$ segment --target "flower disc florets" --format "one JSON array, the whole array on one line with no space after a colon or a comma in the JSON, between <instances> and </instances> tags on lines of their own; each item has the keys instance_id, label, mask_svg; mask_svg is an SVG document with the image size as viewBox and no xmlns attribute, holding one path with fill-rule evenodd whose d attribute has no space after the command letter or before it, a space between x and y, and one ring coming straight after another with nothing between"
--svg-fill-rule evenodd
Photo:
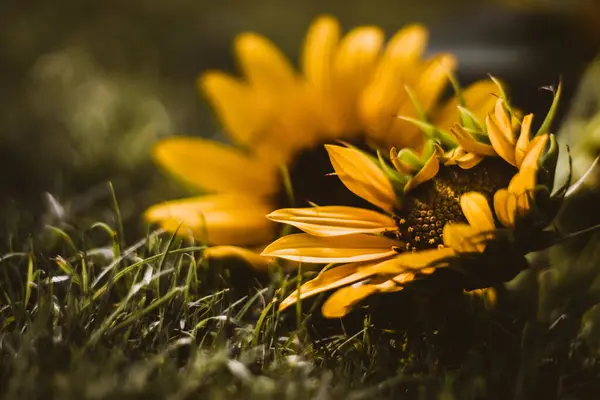
<instances>
[{"instance_id":1,"label":"flower disc florets","mask_svg":"<svg viewBox=\"0 0 600 400\"><path fill-rule=\"evenodd\" d=\"M443 227L450 222L467 222L461 208L460 199L463 194L475 191L484 195L492 203L494 194L499 189L507 186L516 169L501 160L489 158L485 160L473 168L466 170L456 166L442 166L436 176L430 180L420 185L406 195L401 209L396 212L394 217L398 230L386 234L405 242L405 247L400 251L429 249L443 246Z\"/></svg>"}]
</instances>

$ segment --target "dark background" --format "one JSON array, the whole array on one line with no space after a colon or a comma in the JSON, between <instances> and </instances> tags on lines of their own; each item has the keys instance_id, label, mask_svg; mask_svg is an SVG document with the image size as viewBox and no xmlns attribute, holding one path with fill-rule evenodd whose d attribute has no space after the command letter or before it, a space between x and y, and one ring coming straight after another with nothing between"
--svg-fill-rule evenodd
<instances>
[{"instance_id":1,"label":"dark background","mask_svg":"<svg viewBox=\"0 0 600 400\"><path fill-rule=\"evenodd\" d=\"M207 69L236 70L230 47L236 34L249 29L270 37L294 62L309 23L319 14L330 13L336 16L346 30L361 24L378 24L390 35L405 24L418 21L426 24L431 31L429 52L452 51L458 56L460 82L466 84L490 73L505 80L517 106L543 115L552 98L538 88L556 83L562 74L565 92L560 118L564 114L584 68L594 56L600 42L600 2L593 0L558 1L384 0L359 2L302 0L220 1L179 0L168 2L157 0L132 1L44 0L4 1L0 8L0 217L4 228L14 233L18 226L26 235L29 226L106 208L111 196L106 181L114 182L123 217L139 228L138 215L147 205L181 194L182 189L169 182L147 157L150 147L158 138L177 133L210 137L218 133L219 126L194 85L198 74ZM59 203L50 202L43 192L50 192Z\"/></svg>"}]
</instances>

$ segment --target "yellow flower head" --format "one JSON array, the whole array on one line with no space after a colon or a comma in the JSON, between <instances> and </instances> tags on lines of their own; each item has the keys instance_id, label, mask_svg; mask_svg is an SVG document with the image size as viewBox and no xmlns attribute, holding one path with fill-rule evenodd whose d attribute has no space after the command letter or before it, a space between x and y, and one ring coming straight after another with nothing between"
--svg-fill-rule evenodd
<instances>
[{"instance_id":1,"label":"yellow flower head","mask_svg":"<svg viewBox=\"0 0 600 400\"><path fill-rule=\"evenodd\" d=\"M357 27L343 36L337 21L333 17L324 16L317 19L309 29L301 53L301 70L295 70L283 54L266 38L254 33L244 33L235 38L234 49L242 77L235 77L222 72L207 72L199 78L199 86L213 107L234 145L193 137L173 137L159 142L154 149L154 158L160 166L187 183L210 195L168 202L151 207L145 214L146 221L159 223L164 229L192 234L197 239L215 245L257 246L268 242L274 236L273 223L263 217L268 211L277 208L277 194L283 191L285 181L281 173L292 166L300 151L333 139L357 139L387 148L392 145L409 146L420 149L425 143L418 126L409 121L424 115L437 126L448 129L459 121L458 98L453 98L443 103L439 99L447 87L456 63L452 55L442 53L423 60L428 31L420 25L407 26L396 33L386 44L382 30L372 26ZM463 94L464 103L481 118L493 100L488 94L495 89L491 82L483 81L466 88Z\"/></svg>"},{"instance_id":2,"label":"yellow flower head","mask_svg":"<svg viewBox=\"0 0 600 400\"><path fill-rule=\"evenodd\" d=\"M558 153L555 137L546 131L555 108L555 101L546 122L534 136L531 131L531 114L520 121L511 111L506 98L501 96L486 119L485 127L475 118L453 128L454 145L429 139L420 154L408 149L390 151L390 164L382 157L377 158L351 147L326 145L335 173L348 189L377 207L382 212L343 206L330 206L279 209L268 215L270 219L295 226L305 232L282 237L268 246L262 254L300 262L343 264L323 271L315 278L287 297L280 305L281 310L302 299L324 291L337 289L323 305L322 314L331 318L344 316L361 300L374 293L400 291L437 271L448 271L448 267L458 266L462 289L473 290L511 279L526 266L523 255L531 249L519 242L507 249L519 253L521 258L498 252L500 243L514 242L542 231L553 217L557 208L540 209L544 205L553 205L553 179ZM501 266L500 272L490 268L487 255L492 255ZM445 135L442 131L435 134L430 130L427 137ZM465 270L465 266L474 264L476 270Z\"/></svg>"}]
</instances>

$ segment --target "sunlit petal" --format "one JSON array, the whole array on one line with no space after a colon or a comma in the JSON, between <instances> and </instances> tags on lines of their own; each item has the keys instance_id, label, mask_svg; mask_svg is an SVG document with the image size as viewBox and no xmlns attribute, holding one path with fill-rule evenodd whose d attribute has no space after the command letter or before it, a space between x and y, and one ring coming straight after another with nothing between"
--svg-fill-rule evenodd
<instances>
[{"instance_id":1,"label":"sunlit petal","mask_svg":"<svg viewBox=\"0 0 600 400\"><path fill-rule=\"evenodd\" d=\"M221 245L219 246L209 246L204 252L204 256L210 260L229 261L237 259L242 260L258 270L266 270L274 264L273 258L262 256L258 253L249 249L235 246L225 245Z\"/></svg>"},{"instance_id":2,"label":"sunlit petal","mask_svg":"<svg viewBox=\"0 0 600 400\"><path fill-rule=\"evenodd\" d=\"M438 160L439 152L435 151L429 158L421 170L405 185L404 192L406 193L421 184L433 178L438 173L439 169L439 158Z\"/></svg>"},{"instance_id":3,"label":"sunlit petal","mask_svg":"<svg viewBox=\"0 0 600 400\"><path fill-rule=\"evenodd\" d=\"M202 242L218 245L235 245L242 246L265 243L273 238L273 224L264 217L272 206L238 195L212 195L171 201L154 205L145 211L144 217L148 222L157 223L164 229L171 232L177 231L182 235L189 234Z\"/></svg>"},{"instance_id":4,"label":"sunlit petal","mask_svg":"<svg viewBox=\"0 0 600 400\"><path fill-rule=\"evenodd\" d=\"M383 171L366 156L361 152L355 149L340 146L330 145L324 145L327 151L334 169L337 175L347 188L355 194L386 211L392 211L396 204L396 196L392 186Z\"/></svg>"},{"instance_id":5,"label":"sunlit petal","mask_svg":"<svg viewBox=\"0 0 600 400\"><path fill-rule=\"evenodd\" d=\"M423 269L432 265L455 254L455 250L445 246L444 248L401 253L390 259L374 265L362 267L358 271L368 273L371 275L382 274L390 274L394 275L404 273L408 271Z\"/></svg>"},{"instance_id":6,"label":"sunlit petal","mask_svg":"<svg viewBox=\"0 0 600 400\"><path fill-rule=\"evenodd\" d=\"M515 155L516 165L519 169L525 156L527 150L529 146L531 134L531 126L533 118L533 114L529 114L524 117L522 123L521 128L520 135L517 142L515 150Z\"/></svg>"},{"instance_id":7,"label":"sunlit petal","mask_svg":"<svg viewBox=\"0 0 600 400\"><path fill-rule=\"evenodd\" d=\"M277 170L233 148L213 141L198 138L178 137L172 137L158 142L153 150L153 156L156 162L176 177L190 184L207 191L222 192L233 192L256 196L264 196L272 193L278 189Z\"/></svg>"},{"instance_id":8,"label":"sunlit petal","mask_svg":"<svg viewBox=\"0 0 600 400\"><path fill-rule=\"evenodd\" d=\"M492 146L484 143L479 142L474 138L465 130L459 126L455 126L450 132L459 145L463 148L468 152L474 153L481 156L496 156L497 154Z\"/></svg>"},{"instance_id":9,"label":"sunlit petal","mask_svg":"<svg viewBox=\"0 0 600 400\"><path fill-rule=\"evenodd\" d=\"M459 253L469 253L482 252L485 250L485 246L481 232L477 229L466 224L458 223L449 223L444 226L443 234L445 247L446 246L453 249Z\"/></svg>"},{"instance_id":10,"label":"sunlit petal","mask_svg":"<svg viewBox=\"0 0 600 400\"><path fill-rule=\"evenodd\" d=\"M312 263L332 263L361 262L385 258L396 254L392 247L400 245L398 241L379 236L360 234L325 237L318 237L307 234L291 234L277 240L265 248L262 255L278 257L294 261Z\"/></svg>"},{"instance_id":11,"label":"sunlit petal","mask_svg":"<svg viewBox=\"0 0 600 400\"><path fill-rule=\"evenodd\" d=\"M320 206L322 207L280 209L270 213L267 217L272 220L278 222L292 225L310 234L318 236L335 236L362 233L378 233L388 230L395 230L395 225L394 220L389 216L373 211L354 207L334 206Z\"/></svg>"},{"instance_id":12,"label":"sunlit petal","mask_svg":"<svg viewBox=\"0 0 600 400\"><path fill-rule=\"evenodd\" d=\"M516 165L515 156L515 149L514 144L508 141L502 130L492 118L488 115L486 118L486 123L488 131L488 136L496 153L506 161L512 165Z\"/></svg>"},{"instance_id":13,"label":"sunlit petal","mask_svg":"<svg viewBox=\"0 0 600 400\"><path fill-rule=\"evenodd\" d=\"M470 225L481 232L490 231L495 229L495 224L491 209L485 196L478 192L467 192L461 196L460 201L461 207L464 214Z\"/></svg>"},{"instance_id":14,"label":"sunlit petal","mask_svg":"<svg viewBox=\"0 0 600 400\"><path fill-rule=\"evenodd\" d=\"M299 289L294 291L279 304L279 312L301 300L320 293L354 283L366 278L366 274L357 272L358 267L362 264L356 263L352 263L328 269L322 272L315 278L303 284Z\"/></svg>"},{"instance_id":15,"label":"sunlit petal","mask_svg":"<svg viewBox=\"0 0 600 400\"><path fill-rule=\"evenodd\" d=\"M513 195L506 189L499 189L494 195L494 210L497 217L500 222L506 227L510 228L514 226L515 210L513 209L509 209L509 197Z\"/></svg>"}]
</instances>

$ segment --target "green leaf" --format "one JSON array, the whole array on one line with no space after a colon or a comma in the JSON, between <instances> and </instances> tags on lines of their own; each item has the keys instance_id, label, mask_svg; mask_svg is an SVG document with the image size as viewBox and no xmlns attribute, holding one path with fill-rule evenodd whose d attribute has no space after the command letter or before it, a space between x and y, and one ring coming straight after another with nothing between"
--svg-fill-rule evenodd
<instances>
[{"instance_id":1,"label":"green leaf","mask_svg":"<svg viewBox=\"0 0 600 400\"><path fill-rule=\"evenodd\" d=\"M541 126L537 132L535 136L541 135L547 133L549 133L550 127L555 116L562 91L562 81L559 82L557 89L554 95L553 101L549 110Z\"/></svg>"}]
</instances>

